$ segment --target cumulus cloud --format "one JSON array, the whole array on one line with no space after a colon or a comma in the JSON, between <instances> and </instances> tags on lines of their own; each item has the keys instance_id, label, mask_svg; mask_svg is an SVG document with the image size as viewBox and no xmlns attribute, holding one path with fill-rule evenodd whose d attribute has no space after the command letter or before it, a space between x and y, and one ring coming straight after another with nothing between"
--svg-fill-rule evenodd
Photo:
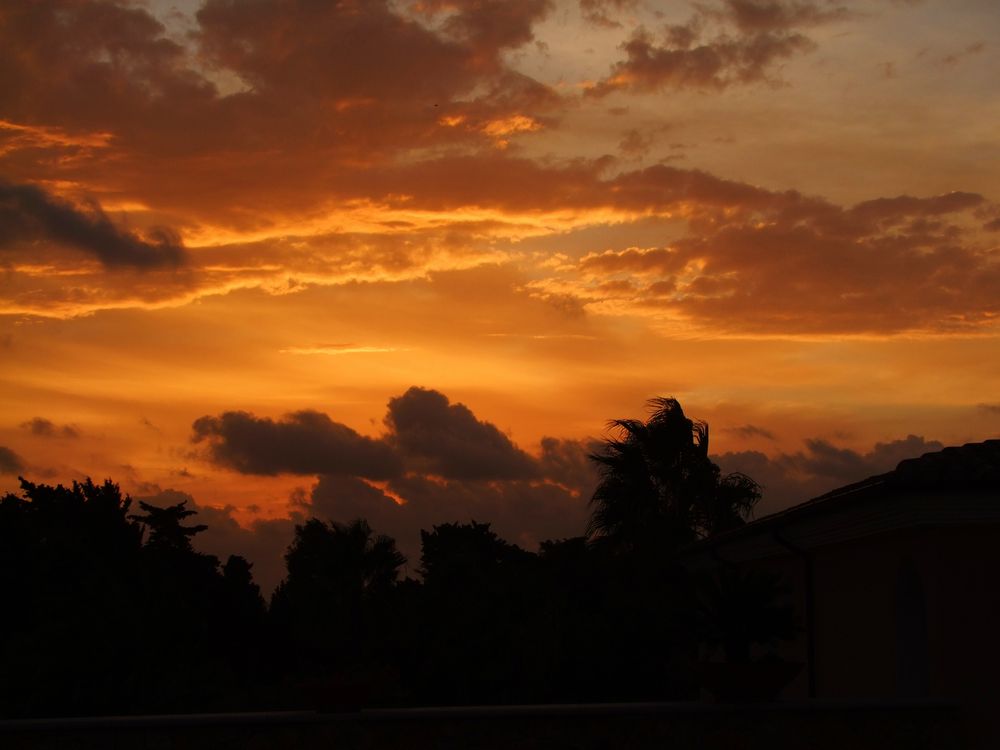
<instances>
[{"instance_id":1,"label":"cumulus cloud","mask_svg":"<svg viewBox=\"0 0 1000 750\"><path fill-rule=\"evenodd\" d=\"M274 475L280 473L303 474L346 474L376 479L384 479L398 474L402 467L398 454L383 441L361 435L348 426L333 421L327 415L314 411L301 411L290 414L279 420L257 417L247 412L229 411L217 416L203 416L193 423L193 441L207 443L210 457L217 464L248 474Z\"/></svg>"},{"instance_id":2,"label":"cumulus cloud","mask_svg":"<svg viewBox=\"0 0 1000 750\"><path fill-rule=\"evenodd\" d=\"M193 442L208 444L208 457L217 464L242 473L271 475L280 473L351 476L374 480L394 479L405 471L461 480L492 480L535 479L540 477L539 461L519 448L493 424L478 419L466 405L452 402L436 390L415 387L389 401L384 422L388 432L378 439L365 436L317 411L299 411L275 420L240 411L229 411L217 416L204 415L193 423Z\"/></svg>"},{"instance_id":3,"label":"cumulus cloud","mask_svg":"<svg viewBox=\"0 0 1000 750\"><path fill-rule=\"evenodd\" d=\"M390 431L390 440L408 460L411 467L424 472L456 479L525 479L537 476L537 467L533 459L514 445L511 440L492 424L478 420L468 407L461 403L452 404L444 394L434 390L412 387L404 394L389 401L385 422Z\"/></svg>"},{"instance_id":4,"label":"cumulus cloud","mask_svg":"<svg viewBox=\"0 0 1000 750\"><path fill-rule=\"evenodd\" d=\"M176 235L165 229L153 230L144 238L115 226L97 204L92 204L84 211L52 196L36 186L0 183L0 251L9 251L42 243L50 243L79 250L98 260L106 267L150 268L179 265L185 260L185 253Z\"/></svg>"},{"instance_id":5,"label":"cumulus cloud","mask_svg":"<svg viewBox=\"0 0 1000 750\"><path fill-rule=\"evenodd\" d=\"M585 527L589 497L581 497L561 485L552 482L515 480L501 481L465 480L448 480L412 473L389 481L385 491L340 477L320 477L309 494L304 510L319 517L342 521L361 516L367 518L373 527L396 537L402 551L411 559L419 558L419 531L443 523L490 522L495 530L504 537L527 548L534 548L541 540L581 535ZM401 502L393 501L387 493L399 498Z\"/></svg>"},{"instance_id":6,"label":"cumulus cloud","mask_svg":"<svg viewBox=\"0 0 1000 750\"><path fill-rule=\"evenodd\" d=\"M912 434L904 438L876 443L871 450L864 452L837 446L827 440L816 438L804 440L804 449L789 453L784 452L769 456L759 451L729 452L713 457L724 472L742 472L752 477L764 487L763 499L758 510L758 515L769 513L804 501L836 488L893 470L901 461L944 448L942 443Z\"/></svg>"},{"instance_id":7,"label":"cumulus cloud","mask_svg":"<svg viewBox=\"0 0 1000 750\"><path fill-rule=\"evenodd\" d=\"M48 438L75 438L79 437L79 430L70 424L58 425L48 419L41 417L35 417L30 420L21 424L20 427L28 431L34 436Z\"/></svg>"},{"instance_id":8,"label":"cumulus cloud","mask_svg":"<svg viewBox=\"0 0 1000 750\"><path fill-rule=\"evenodd\" d=\"M24 469L24 463L20 456L8 447L0 446L0 474L17 474Z\"/></svg>"},{"instance_id":9,"label":"cumulus cloud","mask_svg":"<svg viewBox=\"0 0 1000 750\"><path fill-rule=\"evenodd\" d=\"M445 522L491 521L498 532L529 548L544 539L582 534L588 502L598 478L586 455L597 448L593 442L544 437L535 456L523 451L491 423L478 419L466 405L452 402L439 391L415 387L389 400L384 423L388 432L379 439L367 438L317 412L297 412L277 421L235 411L195 421L193 440L209 442L209 457L218 464L245 473L270 474L282 472L317 476L312 490L292 497L289 512L293 520L313 516L341 522L364 516L376 530L395 536L405 554L419 556L419 531ZM273 548L276 528L261 521L247 530L238 526L229 511L208 511L203 521L210 524L215 512L221 531L205 535L219 549L223 541L251 548L249 534L266 533Z\"/></svg>"}]
</instances>

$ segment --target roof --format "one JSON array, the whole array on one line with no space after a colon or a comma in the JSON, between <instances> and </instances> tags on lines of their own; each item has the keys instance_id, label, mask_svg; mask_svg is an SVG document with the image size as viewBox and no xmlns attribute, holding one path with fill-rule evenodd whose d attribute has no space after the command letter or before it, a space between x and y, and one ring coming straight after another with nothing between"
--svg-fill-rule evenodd
<instances>
[{"instance_id":1,"label":"roof","mask_svg":"<svg viewBox=\"0 0 1000 750\"><path fill-rule=\"evenodd\" d=\"M723 547L741 547L745 558L787 553L787 544L807 548L908 527L961 523L1000 522L1000 438L944 449L900 462L894 470L834 490L805 502L696 543L685 551L684 556L695 556L704 551L717 551Z\"/></svg>"},{"instance_id":2,"label":"roof","mask_svg":"<svg viewBox=\"0 0 1000 750\"><path fill-rule=\"evenodd\" d=\"M917 458L905 460L899 463L894 471L886 475L897 485L917 485L940 484L952 486L961 485L1000 485L1000 438L978 443L971 443L958 447L949 447L937 452L927 453Z\"/></svg>"}]
</instances>

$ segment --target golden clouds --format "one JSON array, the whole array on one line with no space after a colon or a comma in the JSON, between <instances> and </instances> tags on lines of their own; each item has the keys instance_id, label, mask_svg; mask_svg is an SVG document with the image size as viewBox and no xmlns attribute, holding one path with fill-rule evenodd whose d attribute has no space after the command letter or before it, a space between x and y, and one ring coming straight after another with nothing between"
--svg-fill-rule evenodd
<instances>
[{"instance_id":1,"label":"golden clouds","mask_svg":"<svg viewBox=\"0 0 1000 750\"><path fill-rule=\"evenodd\" d=\"M109 437L101 467L114 474L113 453L129 453L145 479L247 499L256 489L194 462L199 479L174 475L188 462L187 430L194 417L249 410L278 430L316 427L279 416L310 406L353 428L352 450L388 395L422 383L470 404L503 434L583 436L665 389L712 409L724 401L761 401L760 410L739 406L739 423L775 432L775 450L794 451L770 421L819 403L809 430L788 428L794 439L822 435L821 423L850 423L831 403L860 411L891 401L894 420L954 381L983 404L1000 401L988 355L955 367L951 343L995 335L1000 284L997 238L1000 186L992 172L996 87L975 77L994 60L991 46L972 52L977 36L940 42L942 19L960 20L942 3L864 5L856 1L724 0L688 7L615 0L462 0L333 2L208 0L179 28L158 3L11 0L0 7L0 324L11 431L0 438L28 466L45 466L43 438L17 426L39 415ZM879 360L878 348L837 348L865 337L924 342L928 347ZM917 79L959 49L962 80ZM86 468L82 440L71 442L62 470ZM899 62L892 82L870 74L889 54ZM422 480L407 488L411 497L430 497L434 488ZM267 496L283 510L286 493L274 479ZM452 485L453 502L472 502L469 486ZM159 434L138 426L140 413L165 426ZM917 429L894 421L882 441ZM538 495L525 484L516 495L525 505ZM166 407L144 409L153 390Z\"/></svg>"},{"instance_id":2,"label":"golden clouds","mask_svg":"<svg viewBox=\"0 0 1000 750\"><path fill-rule=\"evenodd\" d=\"M269 240L267 229L257 243L199 247L183 272L159 272L148 277L122 276L118 282L94 269L67 267L78 279L70 297L50 283L49 265L15 265L8 310L58 314L126 305L159 306L251 286L286 295L308 286L421 278L435 271L507 262L520 268L530 279L529 286L545 298L570 300L582 311L686 321L685 326L730 333L878 333L963 330L992 326L999 312L995 291L1000 281L996 247L979 227L997 209L979 194L956 192L928 198L905 196L875 199L844 207L792 191L776 192L690 170L661 165L604 177L601 161L542 165L525 158L498 156L444 158L367 172L353 188L381 196L379 205L347 200L337 212L296 228L300 236ZM554 262L554 255L531 253L534 244L602 224L625 226L650 215L672 223L664 226L665 246L612 248ZM64 206L60 217L92 244L105 235L119 244L101 244L105 265L145 265L148 253L167 252L116 229L102 212L89 219ZM477 179L477 167L488 167L491 181ZM99 294L88 290L89 279L101 278ZM25 194L42 200L44 194L31 188Z\"/></svg>"},{"instance_id":3,"label":"golden clouds","mask_svg":"<svg viewBox=\"0 0 1000 750\"><path fill-rule=\"evenodd\" d=\"M69 151L107 148L110 144L113 136L110 132L67 133L63 129L56 127L34 126L21 124L0 119L0 156L18 150L39 148L44 149L55 148Z\"/></svg>"}]
</instances>

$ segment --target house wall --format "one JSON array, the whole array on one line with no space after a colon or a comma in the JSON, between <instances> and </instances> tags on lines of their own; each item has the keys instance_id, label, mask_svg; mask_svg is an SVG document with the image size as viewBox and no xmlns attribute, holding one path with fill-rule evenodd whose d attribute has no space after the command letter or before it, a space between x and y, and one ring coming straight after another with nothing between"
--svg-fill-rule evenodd
<instances>
[{"instance_id":1,"label":"house wall","mask_svg":"<svg viewBox=\"0 0 1000 750\"><path fill-rule=\"evenodd\" d=\"M935 698L959 701L964 706L975 747L1000 747L1000 524L987 523L915 528L882 533L812 550L815 587L815 659L817 699L869 700ZM805 581L803 561L789 552L742 563L784 574L801 623L805 627ZM781 647L783 658L806 662L806 640L804 629L796 641ZM785 699L804 699L809 695L806 669L783 693Z\"/></svg>"}]
</instances>

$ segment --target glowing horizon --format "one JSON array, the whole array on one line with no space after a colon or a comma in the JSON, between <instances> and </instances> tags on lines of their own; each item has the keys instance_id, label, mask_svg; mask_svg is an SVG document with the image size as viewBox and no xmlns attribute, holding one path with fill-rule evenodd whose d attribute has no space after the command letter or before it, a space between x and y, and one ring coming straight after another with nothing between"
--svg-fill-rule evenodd
<instances>
[{"instance_id":1,"label":"glowing horizon","mask_svg":"<svg viewBox=\"0 0 1000 750\"><path fill-rule=\"evenodd\" d=\"M653 3L640 0L309 3L172 0L15 3L0 10L0 183L0 346L3 350L0 491L16 490L18 473L40 482L111 477L137 497L190 497L246 544L255 527L303 512L370 514L404 533L382 501L420 505L419 523L489 511L505 534L527 545L545 534L577 534L590 482L585 453L611 418L641 417L650 396L675 396L690 416L711 422L713 451L725 469L755 472L768 487L761 511L775 510L924 450L994 437L1000 429L1000 188L995 81L1000 52L984 31L1000 21L995 2L779 0ZM199 442L195 426L230 413L253 415L245 430L303 429L294 414L322 415L330 450L388 440L405 465L389 478L359 475L348 466L242 464L226 452L249 432L206 433ZM464 476L457 464L397 447L404 434L385 420L424 393L414 431L443 446L447 436L515 471Z\"/></svg>"}]
</instances>

